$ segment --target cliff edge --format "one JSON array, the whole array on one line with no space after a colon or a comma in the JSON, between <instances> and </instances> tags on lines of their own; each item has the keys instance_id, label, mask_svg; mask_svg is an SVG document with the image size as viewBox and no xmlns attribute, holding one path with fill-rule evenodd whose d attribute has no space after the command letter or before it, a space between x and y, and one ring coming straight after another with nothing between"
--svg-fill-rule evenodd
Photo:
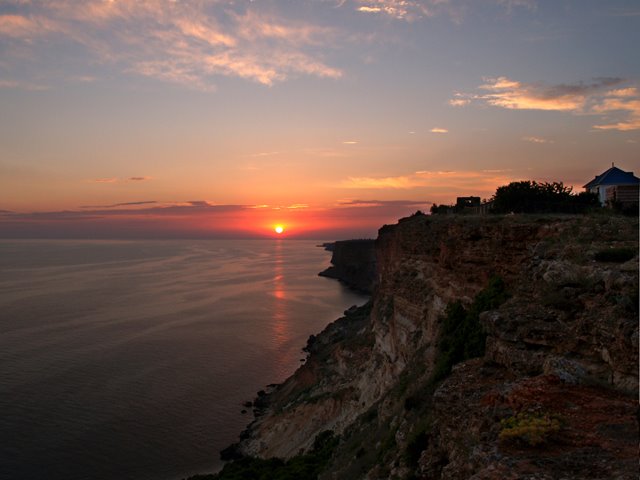
<instances>
[{"instance_id":1,"label":"cliff edge","mask_svg":"<svg viewBox=\"0 0 640 480\"><path fill-rule=\"evenodd\" d=\"M544 216L436 217L416 215L381 229L375 243L376 277L372 301L347 313L307 342L308 360L267 398L267 407L243 434L238 450L250 456L291 458L312 448L315 438L326 429L341 437L321 478L528 479L636 479L638 474L638 219L610 216Z\"/></svg>"},{"instance_id":2,"label":"cliff edge","mask_svg":"<svg viewBox=\"0 0 640 480\"><path fill-rule=\"evenodd\" d=\"M375 278L376 261L375 252L375 244L374 240L368 239L337 241L331 244L330 251L332 251L331 266L318 274L321 276L332 278L339 280L349 287L367 294L371 294L373 290Z\"/></svg>"}]
</instances>

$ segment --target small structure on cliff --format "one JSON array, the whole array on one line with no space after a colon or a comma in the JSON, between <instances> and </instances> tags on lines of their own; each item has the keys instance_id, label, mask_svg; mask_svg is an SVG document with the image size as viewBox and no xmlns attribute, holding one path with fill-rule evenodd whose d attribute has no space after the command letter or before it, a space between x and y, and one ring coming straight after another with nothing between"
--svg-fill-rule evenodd
<instances>
[{"instance_id":1,"label":"small structure on cliff","mask_svg":"<svg viewBox=\"0 0 640 480\"><path fill-rule=\"evenodd\" d=\"M431 214L447 214L445 215L458 214L485 215L491 211L493 202L485 200L483 202L480 197L474 196L470 196L466 197L456 197L456 205L441 205L433 204L431 208Z\"/></svg>"},{"instance_id":2,"label":"small structure on cliff","mask_svg":"<svg viewBox=\"0 0 640 480\"><path fill-rule=\"evenodd\" d=\"M624 171L618 168L612 163L612 167L605 171L583 186L585 191L597 194L601 205L613 205L617 203L624 207L633 204L638 205L640 179L631 172Z\"/></svg>"}]
</instances>

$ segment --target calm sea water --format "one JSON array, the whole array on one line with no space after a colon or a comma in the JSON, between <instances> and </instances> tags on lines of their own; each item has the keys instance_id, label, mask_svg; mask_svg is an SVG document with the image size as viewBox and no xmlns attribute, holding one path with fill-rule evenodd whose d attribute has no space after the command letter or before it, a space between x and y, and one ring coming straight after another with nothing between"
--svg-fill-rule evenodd
<instances>
[{"instance_id":1,"label":"calm sea water","mask_svg":"<svg viewBox=\"0 0 640 480\"><path fill-rule=\"evenodd\" d=\"M366 299L343 288L339 283L316 275L329 264L330 255L313 242L277 240L237 241L210 241L0 241L0 478L23 479L146 479L169 480L213 470L219 466L218 451L234 441L252 417L240 413L243 403L268 384L281 382L299 366L305 341L351 305L364 303Z\"/></svg>"}]
</instances>

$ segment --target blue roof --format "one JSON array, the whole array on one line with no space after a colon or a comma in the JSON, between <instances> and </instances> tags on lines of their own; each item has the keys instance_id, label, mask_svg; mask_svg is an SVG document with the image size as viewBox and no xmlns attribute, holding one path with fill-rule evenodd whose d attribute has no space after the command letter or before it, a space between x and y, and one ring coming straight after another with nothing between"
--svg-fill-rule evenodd
<instances>
[{"instance_id":1,"label":"blue roof","mask_svg":"<svg viewBox=\"0 0 640 480\"><path fill-rule=\"evenodd\" d=\"M613 166L600 175L596 176L593 180L584 185L583 188L590 188L601 185L636 185L640 183L640 179L632 174L634 172L626 172L614 166Z\"/></svg>"}]
</instances>

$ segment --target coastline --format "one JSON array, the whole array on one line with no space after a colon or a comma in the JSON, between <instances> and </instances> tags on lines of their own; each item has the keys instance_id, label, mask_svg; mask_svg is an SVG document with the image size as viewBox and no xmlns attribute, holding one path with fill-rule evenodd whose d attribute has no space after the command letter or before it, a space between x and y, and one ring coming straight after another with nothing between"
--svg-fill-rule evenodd
<instances>
[{"instance_id":1,"label":"coastline","mask_svg":"<svg viewBox=\"0 0 640 480\"><path fill-rule=\"evenodd\" d=\"M423 215L381 228L376 244L378 283L370 304L350 311L309 340L307 361L269 396L267 408L244 430L237 452L247 458L279 458L297 461L301 452L312 452L315 439L328 429L341 437L327 467L335 478L359 478L364 470L377 477L406 476L414 472L439 478L446 466L448 478L467 478L474 472L503 472L506 465L535 461L562 471L573 468L584 478L601 478L590 473L592 459L626 480L638 455L629 442L638 430L632 393L637 391L637 341L637 322L632 299L611 301L611 294L637 296L637 220L616 217L532 216L433 219ZM474 311L483 350L458 357L443 357L443 341L451 305L459 301L463 311ZM505 421L524 422L526 418L553 418L541 443L564 451L566 460L553 460L546 450L507 441ZM596 419L606 409L626 431L613 448L607 420ZM629 259L615 262L600 260L600 253L614 247ZM574 457L589 448L584 435L598 441L601 449L580 460ZM557 400L565 396L580 406L575 410L563 410ZM455 334L448 342L474 343L476 339ZM603 407L593 410L583 402L596 397ZM505 294L490 285L497 274ZM465 453L454 448L461 440L471 448ZM577 330L582 343L571 342L576 335L559 329ZM611 447L622 453L614 464ZM609 345L606 355L600 353L599 344ZM468 403L448 409L463 397ZM462 431L455 427L469 421L470 427ZM367 437L381 440L373 445L367 444ZM523 410L534 417L518 417ZM536 471L544 476L544 465Z\"/></svg>"}]
</instances>

